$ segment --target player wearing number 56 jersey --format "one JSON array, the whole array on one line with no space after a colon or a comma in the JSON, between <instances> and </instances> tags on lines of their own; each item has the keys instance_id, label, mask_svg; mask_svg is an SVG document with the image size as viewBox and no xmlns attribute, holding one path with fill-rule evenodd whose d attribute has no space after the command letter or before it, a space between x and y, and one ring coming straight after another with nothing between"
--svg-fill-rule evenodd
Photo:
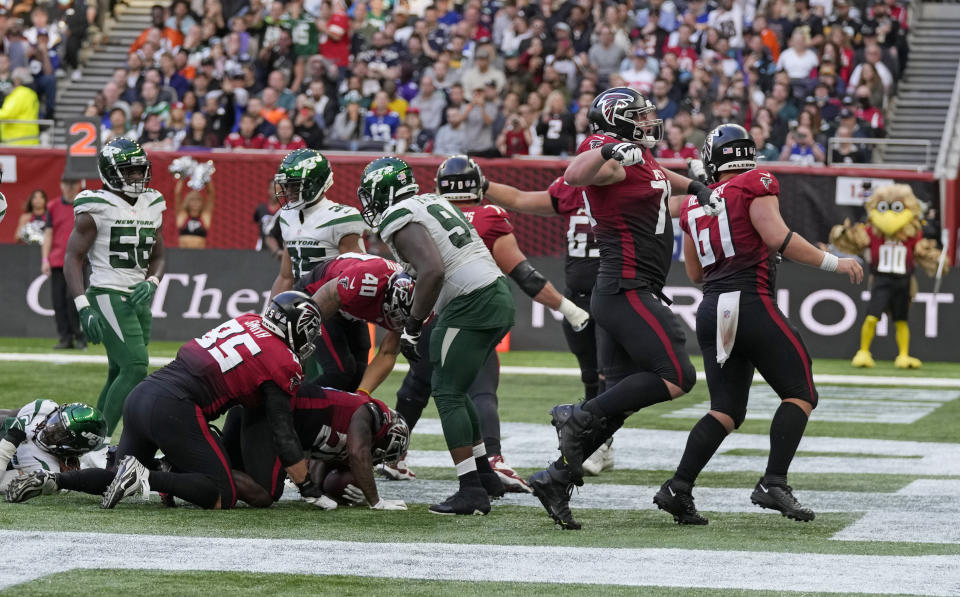
<instances>
[{"instance_id":1,"label":"player wearing number 56 jersey","mask_svg":"<svg viewBox=\"0 0 960 597\"><path fill-rule=\"evenodd\" d=\"M118 467L113 471L94 468L54 475L35 473L31 482L22 482L24 491L17 491L12 502L65 489L103 495L101 508L113 508L123 497L148 494L151 489L178 497L204 508L232 508L237 498L235 478L219 437L212 432L208 424L236 404L268 422L281 463L307 500L323 497L320 488L311 481L291 412L290 400L302 381L301 360L309 356L320 327L320 315L314 303L303 293L288 291L273 298L264 315L244 314L183 345L172 363L150 375L131 392L124 409L124 425L117 452ZM159 471L154 454L161 449L171 470Z\"/></svg>"},{"instance_id":2,"label":"player wearing number 56 jersey","mask_svg":"<svg viewBox=\"0 0 960 597\"><path fill-rule=\"evenodd\" d=\"M682 203L679 216L684 233L685 266L692 281L704 284L704 294L697 313L697 332L711 399L711 410L693 427L678 469L654 497L654 502L682 524L707 524L706 520L697 513L691 492L695 479L729 433L738 428L745 418L749 389L756 369L783 401L773 417L770 431L771 445L766 471L750 497L756 505L777 510L795 520L812 521L814 513L798 503L786 481L788 469L818 397L812 378L811 361L799 333L776 306L774 281L777 253L797 262L848 275L855 282L862 280L862 270L854 259L839 259L820 250L789 230L779 215L779 183L770 173L756 169L754 141L743 127L726 123L708 134L702 154L722 207L717 215L709 215L693 196Z\"/></svg>"},{"instance_id":3,"label":"player wearing number 56 jersey","mask_svg":"<svg viewBox=\"0 0 960 597\"><path fill-rule=\"evenodd\" d=\"M164 196L148 186L151 179L151 164L145 151L136 142L119 138L106 143L98 158L98 167L104 189L82 192L74 200L75 223L66 248L64 272L69 292L76 302L80 321L87 339L95 344L103 341L108 357L108 379L99 396L97 407L107 421L109 436L121 418L125 397L146 376L148 360L147 349L152 325L151 301L164 268L164 247L162 235L162 214L166 207ZM90 286L84 293L83 261L88 259L91 265Z\"/></svg>"},{"instance_id":4,"label":"player wearing number 56 jersey","mask_svg":"<svg viewBox=\"0 0 960 597\"><path fill-rule=\"evenodd\" d=\"M490 508L489 495L503 495L504 487L487 460L476 411L467 393L482 365L513 324L515 308L510 291L494 260L476 231L459 210L441 196L432 194L417 195L419 189L409 165L399 158L385 157L372 162L364 169L358 194L363 205L362 214L409 272L415 272L417 281L411 311L401 335L401 351L411 361L429 357L433 368L432 390L446 440L460 480L460 490L441 504L432 505L429 511L439 514L486 514ZM425 321L434 310L437 318L431 335L429 355L419 353L418 346Z\"/></svg>"}]
</instances>

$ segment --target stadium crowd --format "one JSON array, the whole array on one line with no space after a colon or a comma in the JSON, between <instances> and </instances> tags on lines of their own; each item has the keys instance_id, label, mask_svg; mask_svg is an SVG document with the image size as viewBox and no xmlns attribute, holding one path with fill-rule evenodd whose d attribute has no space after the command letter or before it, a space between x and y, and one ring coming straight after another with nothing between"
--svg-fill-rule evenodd
<instances>
[{"instance_id":1,"label":"stadium crowd","mask_svg":"<svg viewBox=\"0 0 960 597\"><path fill-rule=\"evenodd\" d=\"M726 121L743 124L752 134L764 160L824 163L828 137L883 137L884 110L907 60L907 10L896 0L882 0L868 7L863 0L772 0L758 4L750 0L656 0L620 2L525 0L451 2L371 0L346 5L338 0L241 1L175 0L169 7L153 6L153 24L132 43L127 61L89 104L86 114L103 118L104 141L119 135L140 141L146 149L215 148L292 150L299 147L486 156L570 155L589 131L584 107L604 88L622 85L638 89L654 102L667 127L660 157L695 157L707 130ZM35 41L46 29L52 7L39 4L29 11L30 27L6 15L0 16L5 58L0 56L0 93L13 95L17 66L32 65L33 88L46 98L46 115L52 114L55 79ZM862 145L845 144L834 148L834 162L865 162L870 156ZM50 57L66 45L65 62L74 67L68 36L49 40Z\"/></svg>"}]
</instances>

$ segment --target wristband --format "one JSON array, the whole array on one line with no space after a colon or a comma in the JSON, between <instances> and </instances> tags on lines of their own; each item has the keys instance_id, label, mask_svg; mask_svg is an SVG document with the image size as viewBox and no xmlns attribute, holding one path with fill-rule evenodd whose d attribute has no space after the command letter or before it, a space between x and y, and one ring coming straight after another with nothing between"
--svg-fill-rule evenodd
<instances>
[{"instance_id":1,"label":"wristband","mask_svg":"<svg viewBox=\"0 0 960 597\"><path fill-rule=\"evenodd\" d=\"M146 278L147 283L148 282L152 282L155 286L159 287L159 278L155 275L153 275Z\"/></svg>"},{"instance_id":2,"label":"wristband","mask_svg":"<svg viewBox=\"0 0 960 597\"><path fill-rule=\"evenodd\" d=\"M839 258L831 253L824 252L824 256L822 261L819 267L822 270L830 272L836 272L839 264Z\"/></svg>"},{"instance_id":3,"label":"wristband","mask_svg":"<svg viewBox=\"0 0 960 597\"><path fill-rule=\"evenodd\" d=\"M404 330L410 334L419 334L422 329L423 325L423 321L416 318L411 315L406 318L404 326Z\"/></svg>"},{"instance_id":4,"label":"wristband","mask_svg":"<svg viewBox=\"0 0 960 597\"><path fill-rule=\"evenodd\" d=\"M557 310L561 313L564 317L569 319L573 314L580 310L578 306L567 298L563 297L559 306Z\"/></svg>"},{"instance_id":5,"label":"wristband","mask_svg":"<svg viewBox=\"0 0 960 597\"><path fill-rule=\"evenodd\" d=\"M90 303L85 295L80 295L76 297L75 296L74 300L77 311L90 307Z\"/></svg>"},{"instance_id":6,"label":"wristband","mask_svg":"<svg viewBox=\"0 0 960 597\"><path fill-rule=\"evenodd\" d=\"M368 396L368 397L372 397L370 391L365 388L361 387L356 388L356 393L360 394L364 394Z\"/></svg>"}]
</instances>

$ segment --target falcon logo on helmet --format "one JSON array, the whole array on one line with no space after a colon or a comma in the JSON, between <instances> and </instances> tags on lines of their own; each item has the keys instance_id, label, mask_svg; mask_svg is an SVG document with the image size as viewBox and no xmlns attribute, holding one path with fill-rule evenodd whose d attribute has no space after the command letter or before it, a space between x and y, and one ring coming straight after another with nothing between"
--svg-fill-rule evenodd
<instances>
[{"instance_id":1,"label":"falcon logo on helmet","mask_svg":"<svg viewBox=\"0 0 960 597\"><path fill-rule=\"evenodd\" d=\"M392 275L388 283L382 306L385 328L395 331L401 331L408 316L413 302L414 280L406 273L398 272Z\"/></svg>"},{"instance_id":2,"label":"falcon logo on helmet","mask_svg":"<svg viewBox=\"0 0 960 597\"><path fill-rule=\"evenodd\" d=\"M261 317L264 328L281 338L301 361L309 357L315 349L314 342L321 332L321 319L319 310L310 297L304 293L296 291L286 291L275 296L266 311Z\"/></svg>"},{"instance_id":3,"label":"falcon logo on helmet","mask_svg":"<svg viewBox=\"0 0 960 597\"><path fill-rule=\"evenodd\" d=\"M611 92L602 94L597 100L597 104L605 120L609 125L614 126L618 124L616 119L618 110L622 110L628 106L635 100L634 96L623 92L613 91Z\"/></svg>"}]
</instances>

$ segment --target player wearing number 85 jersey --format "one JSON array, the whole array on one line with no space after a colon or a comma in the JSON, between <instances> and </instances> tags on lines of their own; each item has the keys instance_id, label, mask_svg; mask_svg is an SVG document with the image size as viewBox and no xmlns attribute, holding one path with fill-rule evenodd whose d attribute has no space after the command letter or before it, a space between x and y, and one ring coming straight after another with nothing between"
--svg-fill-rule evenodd
<instances>
[{"instance_id":1,"label":"player wearing number 85 jersey","mask_svg":"<svg viewBox=\"0 0 960 597\"><path fill-rule=\"evenodd\" d=\"M78 193L74 201L75 224L68 241L64 263L64 272L69 292L75 300L83 330L88 340L94 343L104 342L108 358L108 377L97 404L108 424L108 435L112 433L121 417L124 401L129 392L145 377L148 359L147 350L151 329L151 299L157 287L164 268L164 246L161 232L162 212L167 208L163 195L149 187L151 165L146 153L136 142L115 138L103 147L98 158L98 167L104 189ZM83 260L88 259L92 269L89 289L84 289Z\"/></svg>"},{"instance_id":2,"label":"player wearing number 85 jersey","mask_svg":"<svg viewBox=\"0 0 960 597\"><path fill-rule=\"evenodd\" d=\"M291 291L275 296L264 315L247 314L232 319L182 346L173 362L150 375L131 392L124 409L124 425L117 452L118 467L114 470L91 468L42 479L46 494L61 489L104 495L100 507L112 508L124 497L149 494L150 489L176 496L204 508L232 508L237 498L236 480L254 483L249 477L234 475L220 440L211 430L208 424L236 404L248 411L251 418L259 417L266 420L282 465L307 499L319 499L323 493L311 480L293 421L290 402L302 380L301 360L309 356L320 327L320 313L307 295ZM172 470L161 471L154 457L159 448Z\"/></svg>"},{"instance_id":3,"label":"player wearing number 85 jersey","mask_svg":"<svg viewBox=\"0 0 960 597\"><path fill-rule=\"evenodd\" d=\"M711 409L692 429L677 472L654 497L654 502L682 524L707 524L695 509L691 490L696 478L728 433L739 427L745 417L749 391L755 368L783 400L773 418L770 431L771 445L766 471L750 498L756 505L777 510L796 520L812 520L815 514L798 503L787 483L787 471L818 397L813 383L810 359L799 333L776 306L774 276L778 252L794 261L849 275L852 282L862 280L862 270L854 259L838 259L821 251L788 230L779 213L779 183L770 173L756 169L754 141L743 127L726 123L709 133L702 151L713 188L722 202L718 215L710 216L693 196L681 204L679 217L684 233L685 268L692 281L704 284L704 295L697 312L697 332L711 399Z\"/></svg>"}]
</instances>

